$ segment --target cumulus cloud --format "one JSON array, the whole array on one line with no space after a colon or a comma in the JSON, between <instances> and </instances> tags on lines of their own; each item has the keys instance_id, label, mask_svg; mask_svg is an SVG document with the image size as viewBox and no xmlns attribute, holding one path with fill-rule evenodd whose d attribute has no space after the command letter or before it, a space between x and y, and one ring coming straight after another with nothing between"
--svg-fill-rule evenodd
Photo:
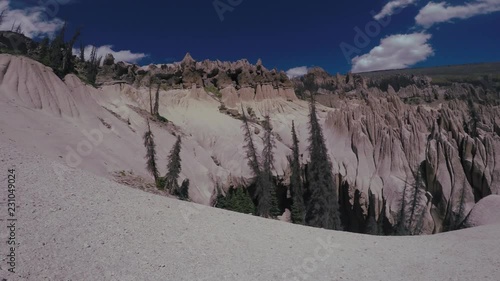
<instances>
[{"instance_id":1,"label":"cumulus cloud","mask_svg":"<svg viewBox=\"0 0 500 281\"><path fill-rule=\"evenodd\" d=\"M115 62L119 62L121 61L131 63L136 63L147 56L146 54L142 53L134 53L129 50L123 50L117 51L113 50L113 45L103 45L105 46L96 47L96 53L97 57L102 56L103 60L107 54L112 54L115 59ZM89 59L93 46L94 45L89 45L84 48L85 59ZM72 52L76 55L80 55L80 50L74 48Z\"/></svg>"},{"instance_id":2,"label":"cumulus cloud","mask_svg":"<svg viewBox=\"0 0 500 281\"><path fill-rule=\"evenodd\" d=\"M374 19L379 20L387 16L390 16L398 12L398 10L405 8L410 5L417 1L418 0L394 0L387 3L378 14L374 15Z\"/></svg>"},{"instance_id":3,"label":"cumulus cloud","mask_svg":"<svg viewBox=\"0 0 500 281\"><path fill-rule=\"evenodd\" d=\"M10 0L0 0L0 11L3 11L3 20L0 26L0 30L11 30L12 26L20 26L25 36L32 38L46 36L53 37L56 31L57 31L64 25L63 21L57 18L51 18L43 6L30 7L23 9L13 9L10 4Z\"/></svg>"},{"instance_id":4,"label":"cumulus cloud","mask_svg":"<svg viewBox=\"0 0 500 281\"><path fill-rule=\"evenodd\" d=\"M374 48L367 54L353 58L352 61L353 66L351 71L355 73L379 70L396 69L406 68L426 59L434 54L432 47L428 44L428 40L431 38L431 34L419 33L413 33L411 34L403 34L393 35L382 39L380 45Z\"/></svg>"},{"instance_id":5,"label":"cumulus cloud","mask_svg":"<svg viewBox=\"0 0 500 281\"><path fill-rule=\"evenodd\" d=\"M300 66L302 67L298 67L292 68L287 71L286 70L286 75L291 79L298 77L305 76L303 75L307 74L308 70L307 66Z\"/></svg>"},{"instance_id":6,"label":"cumulus cloud","mask_svg":"<svg viewBox=\"0 0 500 281\"><path fill-rule=\"evenodd\" d=\"M462 5L452 6L450 4L443 2L437 3L431 2L429 3L421 9L415 19L418 24L427 28L437 23L447 22L453 19L466 19L478 15L493 13L493 12L500 11L500 0L476 0L476 1Z\"/></svg>"}]
</instances>

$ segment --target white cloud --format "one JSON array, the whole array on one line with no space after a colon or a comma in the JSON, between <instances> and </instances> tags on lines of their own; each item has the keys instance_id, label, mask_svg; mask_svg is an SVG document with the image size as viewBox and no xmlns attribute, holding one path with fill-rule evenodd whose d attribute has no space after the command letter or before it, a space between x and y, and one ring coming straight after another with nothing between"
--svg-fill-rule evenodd
<instances>
[{"instance_id":1,"label":"white cloud","mask_svg":"<svg viewBox=\"0 0 500 281\"><path fill-rule=\"evenodd\" d=\"M426 59L434 54L432 47L428 44L428 40L431 38L431 34L419 33L413 33L411 34L403 34L393 35L382 39L380 45L374 48L367 54L353 58L352 61L353 66L351 71L355 73L360 72L364 72L377 70L396 69L406 68Z\"/></svg>"},{"instance_id":2,"label":"white cloud","mask_svg":"<svg viewBox=\"0 0 500 281\"><path fill-rule=\"evenodd\" d=\"M146 57L147 55L143 53L133 53L129 50L123 50L117 51L113 50L113 45L103 45L105 46L96 47L96 53L97 57L102 56L103 60L107 54L112 54L115 59L115 62L119 62L121 61L131 63L136 63L140 60ZM93 46L89 45L84 48L85 59L89 59ZM75 48L74 47L73 52L76 56L80 54L80 50Z\"/></svg>"},{"instance_id":3,"label":"white cloud","mask_svg":"<svg viewBox=\"0 0 500 281\"><path fill-rule=\"evenodd\" d=\"M12 9L10 5L10 0L0 0L0 11L4 11L2 23L0 25L0 30L11 30L12 26L17 27L19 24L25 36L32 38L46 36L53 37L56 31L57 31L64 25L63 21L57 18L51 18L42 6L32 7L24 9Z\"/></svg>"},{"instance_id":4,"label":"white cloud","mask_svg":"<svg viewBox=\"0 0 500 281\"><path fill-rule=\"evenodd\" d=\"M477 15L488 14L493 12L500 11L500 0L479 0L462 5L452 6L444 2L437 3L431 2L421 9L415 19L418 24L427 28L437 23L447 22L453 19L466 19Z\"/></svg>"},{"instance_id":5,"label":"white cloud","mask_svg":"<svg viewBox=\"0 0 500 281\"><path fill-rule=\"evenodd\" d=\"M298 77L303 76L306 74L307 74L308 70L307 66L300 66L302 67L297 67L290 69L287 72L286 70L286 74L289 78L290 79Z\"/></svg>"},{"instance_id":6,"label":"white cloud","mask_svg":"<svg viewBox=\"0 0 500 281\"><path fill-rule=\"evenodd\" d=\"M390 16L396 13L397 13L398 9L403 9L417 1L418 0L394 0L389 2L382 8L382 9L379 13L374 16L374 19L379 20L387 16Z\"/></svg>"}]
</instances>

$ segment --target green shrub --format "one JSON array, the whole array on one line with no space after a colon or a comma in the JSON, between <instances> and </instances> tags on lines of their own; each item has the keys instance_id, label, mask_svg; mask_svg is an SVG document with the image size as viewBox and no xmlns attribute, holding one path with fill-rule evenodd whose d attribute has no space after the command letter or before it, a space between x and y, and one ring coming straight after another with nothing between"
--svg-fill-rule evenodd
<instances>
[{"instance_id":1,"label":"green shrub","mask_svg":"<svg viewBox=\"0 0 500 281\"><path fill-rule=\"evenodd\" d=\"M185 179L182 183L181 186L178 191L174 192L177 194L175 194L180 200L189 201L189 186L190 182L189 179Z\"/></svg>"},{"instance_id":2,"label":"green shrub","mask_svg":"<svg viewBox=\"0 0 500 281\"><path fill-rule=\"evenodd\" d=\"M158 177L156 181L156 185L159 190L164 190L165 188L166 183L165 178L160 176L161 177Z\"/></svg>"},{"instance_id":3,"label":"green shrub","mask_svg":"<svg viewBox=\"0 0 500 281\"><path fill-rule=\"evenodd\" d=\"M160 115L157 115L158 122L159 121L164 123L168 123L169 122L168 119L167 119L164 117Z\"/></svg>"},{"instance_id":4,"label":"green shrub","mask_svg":"<svg viewBox=\"0 0 500 281\"><path fill-rule=\"evenodd\" d=\"M215 207L228 210L242 213L247 214L255 214L255 206L248 192L245 188L239 187L241 188L233 188L229 190L225 197L220 194L217 199L217 203L216 203Z\"/></svg>"},{"instance_id":5,"label":"green shrub","mask_svg":"<svg viewBox=\"0 0 500 281\"><path fill-rule=\"evenodd\" d=\"M217 87L216 87L212 85L205 87L205 91L208 92L213 93L216 97L220 99L221 97L222 99L222 94Z\"/></svg>"}]
</instances>

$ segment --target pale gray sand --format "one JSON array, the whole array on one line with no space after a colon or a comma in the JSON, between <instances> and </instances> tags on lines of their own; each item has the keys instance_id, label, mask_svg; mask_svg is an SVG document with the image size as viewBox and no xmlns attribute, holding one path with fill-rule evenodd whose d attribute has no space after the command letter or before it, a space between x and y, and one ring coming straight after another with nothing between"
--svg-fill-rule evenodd
<instances>
[{"instance_id":1,"label":"pale gray sand","mask_svg":"<svg viewBox=\"0 0 500 281\"><path fill-rule=\"evenodd\" d=\"M0 277L10 280L266 280L500 280L500 225L492 225L456 232L424 237L374 237L309 228L225 211L182 202L132 189L79 170L74 170L16 148L12 144L2 143L0 149L2 187L0 212L1 224L6 224L6 173L8 168L15 167L17 175L18 222L16 233L18 241L16 274L8 273L5 258L7 249L4 241L0 245L2 259ZM1 242L6 240L6 226L1 225Z\"/></svg>"}]
</instances>

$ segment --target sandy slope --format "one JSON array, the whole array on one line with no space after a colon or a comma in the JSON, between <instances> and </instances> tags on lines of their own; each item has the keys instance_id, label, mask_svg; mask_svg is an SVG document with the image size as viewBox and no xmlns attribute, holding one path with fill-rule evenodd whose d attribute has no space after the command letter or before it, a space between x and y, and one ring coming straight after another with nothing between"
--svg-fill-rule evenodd
<instances>
[{"instance_id":1,"label":"sandy slope","mask_svg":"<svg viewBox=\"0 0 500 281\"><path fill-rule=\"evenodd\" d=\"M64 165L26 151L9 143L0 143L0 150L2 187L6 184L6 168L15 167L17 174L18 224L16 232L18 241L16 275L6 272L5 256L7 251L5 243L0 244L2 258L0 276L10 280L259 280L500 280L500 245L498 241L499 225L492 225L432 236L412 237L374 237L309 228L225 211L182 202L132 189L77 169L71 169ZM7 211L5 203L6 191L2 188L0 218L5 219ZM0 241L5 241L7 235L2 224Z\"/></svg>"}]
</instances>

